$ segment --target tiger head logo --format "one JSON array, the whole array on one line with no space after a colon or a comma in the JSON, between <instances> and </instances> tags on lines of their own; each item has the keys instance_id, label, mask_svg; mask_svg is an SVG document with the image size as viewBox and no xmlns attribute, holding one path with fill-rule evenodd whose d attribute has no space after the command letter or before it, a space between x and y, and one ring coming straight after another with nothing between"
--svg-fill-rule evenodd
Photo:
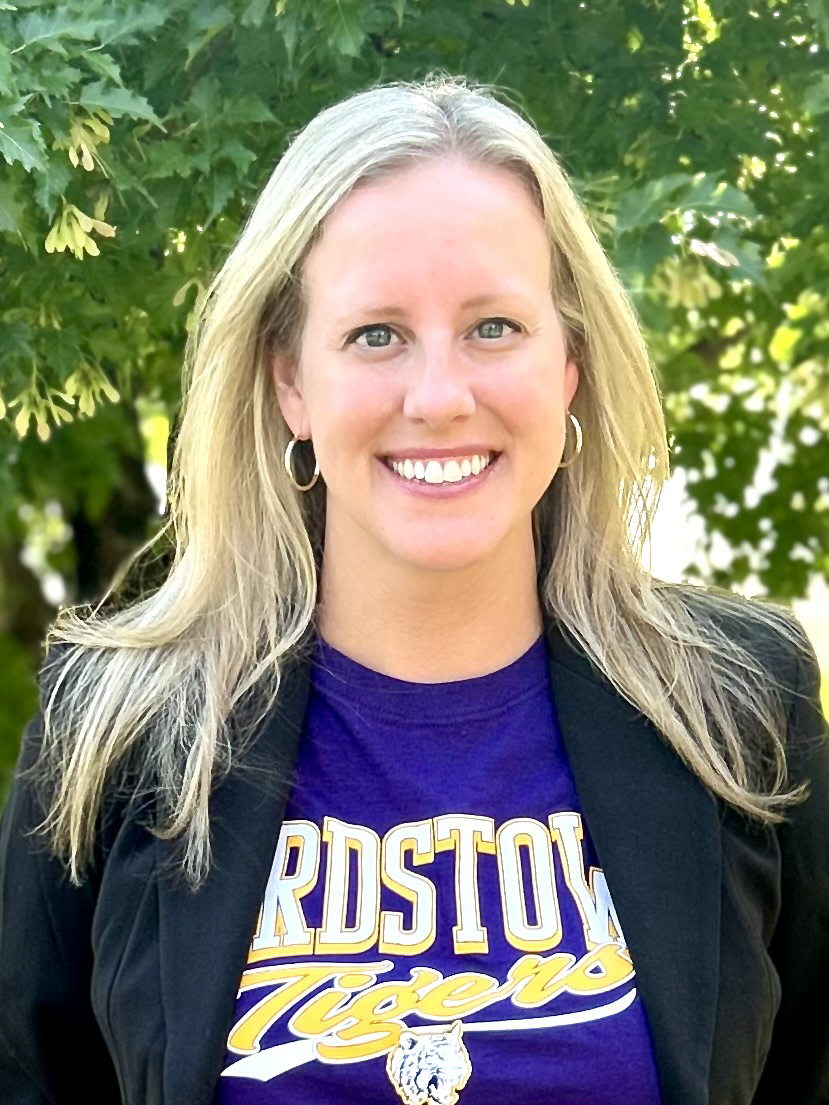
<instances>
[{"instance_id":1,"label":"tiger head logo","mask_svg":"<svg viewBox=\"0 0 829 1105\"><path fill-rule=\"evenodd\" d=\"M472 1071L469 1055L462 1040L462 1027L460 1022L455 1022L449 1031L438 1028L404 1029L395 1048L388 1054L386 1067L388 1075L404 1105L454 1105L458 1100L458 1091L465 1086Z\"/></svg>"}]
</instances>

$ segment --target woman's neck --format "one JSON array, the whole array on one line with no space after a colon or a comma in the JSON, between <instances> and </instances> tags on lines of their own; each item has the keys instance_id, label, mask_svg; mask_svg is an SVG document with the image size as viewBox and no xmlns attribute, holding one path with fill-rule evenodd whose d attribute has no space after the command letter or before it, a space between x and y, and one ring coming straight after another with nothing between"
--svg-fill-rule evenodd
<instances>
[{"instance_id":1,"label":"woman's neck","mask_svg":"<svg viewBox=\"0 0 829 1105\"><path fill-rule=\"evenodd\" d=\"M350 557L326 546L318 612L318 630L330 645L365 666L391 676L416 682L444 682L479 676L500 669L521 656L538 637L543 627L537 589L535 556L531 537L517 558L514 549L458 572L421 572L400 561L371 566L349 563Z\"/></svg>"}]
</instances>

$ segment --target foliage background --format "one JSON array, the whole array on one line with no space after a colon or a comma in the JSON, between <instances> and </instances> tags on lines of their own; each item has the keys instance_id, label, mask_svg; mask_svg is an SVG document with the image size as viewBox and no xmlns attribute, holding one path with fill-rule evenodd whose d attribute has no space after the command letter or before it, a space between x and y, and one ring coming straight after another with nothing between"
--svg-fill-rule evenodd
<instances>
[{"instance_id":1,"label":"foliage background","mask_svg":"<svg viewBox=\"0 0 829 1105\"><path fill-rule=\"evenodd\" d=\"M167 431L179 404L181 352L193 303L229 249L251 205L292 135L322 107L372 82L417 77L440 68L488 82L533 119L562 160L641 313L663 388L676 469L681 469L711 541L721 536L733 551L730 564L706 572L710 581L786 600L803 595L811 578L829 576L829 312L829 243L826 226L829 0L163 0L0 0L0 701L0 788L14 758L22 726L36 706L34 674L54 604L100 597L124 556L158 529L160 514L145 462L163 465ZM686 577L701 578L701 565L688 564Z\"/></svg>"}]
</instances>

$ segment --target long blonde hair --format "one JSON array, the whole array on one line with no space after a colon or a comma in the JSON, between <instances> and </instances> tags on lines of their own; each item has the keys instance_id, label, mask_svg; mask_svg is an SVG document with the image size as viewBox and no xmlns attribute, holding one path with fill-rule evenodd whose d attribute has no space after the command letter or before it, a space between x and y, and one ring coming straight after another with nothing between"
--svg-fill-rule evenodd
<instances>
[{"instance_id":1,"label":"long blonde hair","mask_svg":"<svg viewBox=\"0 0 829 1105\"><path fill-rule=\"evenodd\" d=\"M273 351L296 351L303 324L302 266L325 218L358 183L400 170L417 160L453 156L506 168L528 183L548 226L553 258L552 291L581 380L572 408L584 428L585 448L575 464L557 473L533 515L541 601L617 690L641 711L714 794L747 813L771 822L794 796L786 793L781 700L764 669L707 612L730 608L803 645L796 626L781 608L655 580L642 564L643 551L668 467L665 426L652 366L632 308L561 168L535 128L486 89L459 78L435 76L421 82L397 82L356 94L320 113L296 136L266 186L230 255L208 290L187 346L181 419L171 467L168 523L160 534L174 545L173 563L161 587L125 608L61 610L46 639L63 643L56 662L43 668L43 748L37 770L52 788L45 828L77 881L90 857L102 795L124 769L154 795L157 834L183 838L185 872L196 883L210 866L209 799L211 789L229 768L248 729L228 723L254 689L260 708L249 729L273 706L286 661L307 641L315 612L325 501L322 485L301 499L280 461L290 436L277 404L268 364ZM110 596L151 542L134 556L106 595ZM749 748L741 735L748 717L757 747Z\"/></svg>"}]
</instances>

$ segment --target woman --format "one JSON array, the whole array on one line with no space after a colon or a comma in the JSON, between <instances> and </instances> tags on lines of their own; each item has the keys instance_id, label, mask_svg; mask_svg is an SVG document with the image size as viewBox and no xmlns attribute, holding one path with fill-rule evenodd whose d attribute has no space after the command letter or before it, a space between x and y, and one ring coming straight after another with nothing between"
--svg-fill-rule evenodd
<instances>
[{"instance_id":1,"label":"woman","mask_svg":"<svg viewBox=\"0 0 829 1105\"><path fill-rule=\"evenodd\" d=\"M298 136L277 168L210 292L191 349L170 496L177 557L161 589L124 611L60 613L42 676L42 714L30 728L2 833L0 1097L17 1103L74 1102L80 1094L133 1105L270 1102L589 1102L738 1105L829 1101L829 865L826 836L829 771L813 651L784 610L652 579L639 556L667 469L664 427L652 371L631 308L553 156L528 122L459 78L373 88L323 112ZM26 834L45 819L49 846Z\"/></svg>"}]
</instances>

